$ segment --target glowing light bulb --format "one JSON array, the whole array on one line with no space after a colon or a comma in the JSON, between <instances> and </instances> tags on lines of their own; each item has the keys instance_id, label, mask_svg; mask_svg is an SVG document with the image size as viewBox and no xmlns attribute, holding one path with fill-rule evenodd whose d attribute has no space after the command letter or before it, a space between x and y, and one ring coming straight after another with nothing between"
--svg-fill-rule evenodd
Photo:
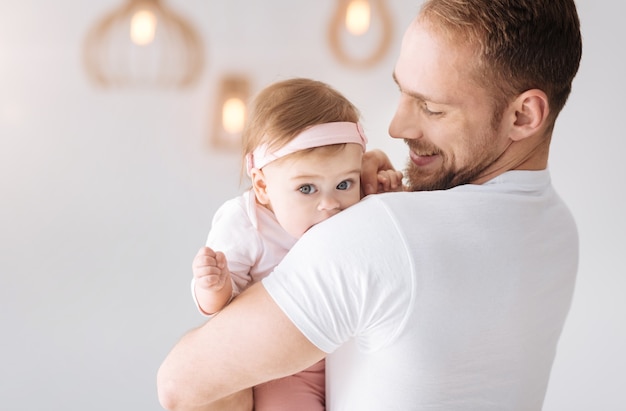
<instances>
[{"instance_id":1,"label":"glowing light bulb","mask_svg":"<svg viewBox=\"0 0 626 411\"><path fill-rule=\"evenodd\" d=\"M221 149L237 151L241 150L241 144L242 132L245 127L247 112L247 106L250 94L250 85L247 75L232 73L225 75L220 81L216 96L215 113L212 123L213 129L210 138L211 145L217 149Z\"/></svg>"},{"instance_id":2,"label":"glowing light bulb","mask_svg":"<svg viewBox=\"0 0 626 411\"><path fill-rule=\"evenodd\" d=\"M366 0L352 0L347 6L345 22L347 30L354 35L359 36L365 33L369 30L371 18L371 8L369 2Z\"/></svg>"},{"instance_id":3,"label":"glowing light bulb","mask_svg":"<svg viewBox=\"0 0 626 411\"><path fill-rule=\"evenodd\" d=\"M139 10L132 15L130 27L130 35L132 42L140 46L144 46L153 42L155 37L157 22L156 16L150 10Z\"/></svg>"},{"instance_id":4,"label":"glowing light bulb","mask_svg":"<svg viewBox=\"0 0 626 411\"><path fill-rule=\"evenodd\" d=\"M222 124L225 131L232 134L240 133L243 129L245 121L245 116L246 110L245 103L239 98L233 97L226 100L223 105L222 114Z\"/></svg>"}]
</instances>

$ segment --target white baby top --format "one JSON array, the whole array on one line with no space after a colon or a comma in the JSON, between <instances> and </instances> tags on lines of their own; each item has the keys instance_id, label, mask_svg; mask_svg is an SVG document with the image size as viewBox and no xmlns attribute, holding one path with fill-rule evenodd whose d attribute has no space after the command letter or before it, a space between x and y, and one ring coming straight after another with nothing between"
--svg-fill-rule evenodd
<instances>
[{"instance_id":1,"label":"white baby top","mask_svg":"<svg viewBox=\"0 0 626 411\"><path fill-rule=\"evenodd\" d=\"M226 256L228 267L232 274L234 295L237 295L251 284L268 275L297 240L290 235L280 226L273 213L256 202L254 193L251 189L239 196L227 201L220 207L213 217L211 229L205 244L216 251L222 251ZM192 294L198 306L192 285Z\"/></svg>"}]
</instances>

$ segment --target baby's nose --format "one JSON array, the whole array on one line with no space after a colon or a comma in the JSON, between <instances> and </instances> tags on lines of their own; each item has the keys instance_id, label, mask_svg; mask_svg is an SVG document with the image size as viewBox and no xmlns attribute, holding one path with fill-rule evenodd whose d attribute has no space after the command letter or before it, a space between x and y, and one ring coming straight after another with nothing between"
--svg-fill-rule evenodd
<instances>
[{"instance_id":1,"label":"baby's nose","mask_svg":"<svg viewBox=\"0 0 626 411\"><path fill-rule=\"evenodd\" d=\"M341 203L335 198L331 196L327 196L323 198L322 199L318 206L318 210L321 211L339 210L341 207Z\"/></svg>"}]
</instances>

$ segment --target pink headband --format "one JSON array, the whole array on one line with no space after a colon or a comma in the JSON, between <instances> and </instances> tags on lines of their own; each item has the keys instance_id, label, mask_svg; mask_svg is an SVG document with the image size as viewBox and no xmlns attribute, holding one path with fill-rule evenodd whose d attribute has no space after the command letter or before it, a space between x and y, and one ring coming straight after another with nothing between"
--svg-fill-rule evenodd
<instances>
[{"instance_id":1,"label":"pink headband","mask_svg":"<svg viewBox=\"0 0 626 411\"><path fill-rule=\"evenodd\" d=\"M351 143L356 143L361 145L364 152L367 139L360 124L351 122L332 122L311 126L298 135L288 143L276 151L270 152L268 146L265 144L258 147L250 154L246 155L247 172L250 176L252 168L260 169L271 162L292 153L306 149L336 144Z\"/></svg>"}]
</instances>

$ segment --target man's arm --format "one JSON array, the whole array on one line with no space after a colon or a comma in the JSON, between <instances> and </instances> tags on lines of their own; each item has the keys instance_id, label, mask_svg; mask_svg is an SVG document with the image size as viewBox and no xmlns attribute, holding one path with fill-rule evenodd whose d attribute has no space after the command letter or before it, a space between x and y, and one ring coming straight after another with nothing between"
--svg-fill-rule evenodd
<instances>
[{"instance_id":1,"label":"man's arm","mask_svg":"<svg viewBox=\"0 0 626 411\"><path fill-rule=\"evenodd\" d=\"M186 410L203 409L211 403L241 390L269 380L293 374L321 360L326 354L313 345L292 323L275 303L261 283L257 283L239 296L209 322L185 335L174 347L160 367L157 378L159 399L163 407L169 410Z\"/></svg>"}]
</instances>

